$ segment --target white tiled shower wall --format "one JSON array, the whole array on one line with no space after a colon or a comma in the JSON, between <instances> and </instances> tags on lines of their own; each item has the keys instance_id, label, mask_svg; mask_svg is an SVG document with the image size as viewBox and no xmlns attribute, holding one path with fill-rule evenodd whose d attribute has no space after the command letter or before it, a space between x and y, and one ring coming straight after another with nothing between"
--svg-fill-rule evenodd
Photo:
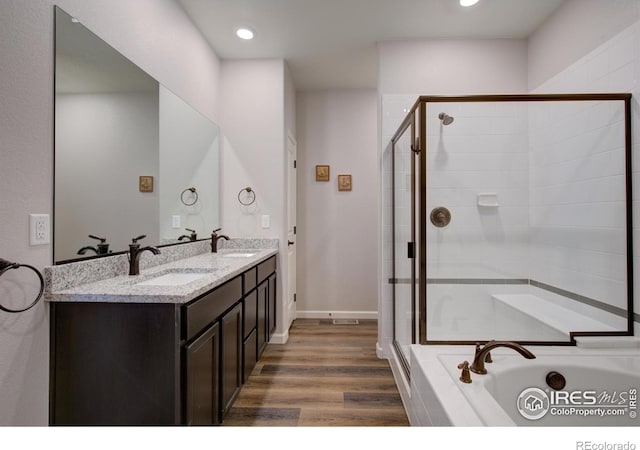
<instances>
[{"instance_id":1,"label":"white tiled shower wall","mask_svg":"<svg viewBox=\"0 0 640 450\"><path fill-rule=\"evenodd\" d=\"M528 201L527 195L528 181L527 128L525 105L513 103L428 103L427 112L427 213L438 206L446 206L451 212L451 223L446 227L438 228L429 223L427 227L428 246L427 277L432 278L525 278L527 271ZM496 198L500 206L480 206L478 200L480 194ZM446 126L442 125L438 117L440 111L455 117L454 122Z\"/></svg>"}]
</instances>

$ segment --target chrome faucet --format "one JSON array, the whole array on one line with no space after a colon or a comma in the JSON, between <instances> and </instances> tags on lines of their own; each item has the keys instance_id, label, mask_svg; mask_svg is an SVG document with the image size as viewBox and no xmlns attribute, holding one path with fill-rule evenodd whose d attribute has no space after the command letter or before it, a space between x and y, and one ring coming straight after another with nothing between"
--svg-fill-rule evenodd
<instances>
[{"instance_id":1,"label":"chrome faucet","mask_svg":"<svg viewBox=\"0 0 640 450\"><path fill-rule=\"evenodd\" d=\"M217 252L217 244L219 239L222 239L229 240L229 237L225 235L219 235L216 233L222 229L218 228L212 231L211 240L211 251L215 253Z\"/></svg>"},{"instance_id":2,"label":"chrome faucet","mask_svg":"<svg viewBox=\"0 0 640 450\"><path fill-rule=\"evenodd\" d=\"M485 364L487 356L491 350L500 347L510 348L518 352L526 359L536 359L535 355L525 348L515 342L505 341L490 341L481 348L477 346L473 362L470 368L471 371L478 374L486 374Z\"/></svg>"},{"instance_id":3,"label":"chrome faucet","mask_svg":"<svg viewBox=\"0 0 640 450\"><path fill-rule=\"evenodd\" d=\"M156 255L160 254L160 250L153 246L149 246L141 248L137 241L142 239L146 237L146 235L142 235L132 239L132 242L129 246L129 260L130 266L129 271L129 275L139 275L139 260L140 254L145 251L149 251Z\"/></svg>"},{"instance_id":4,"label":"chrome faucet","mask_svg":"<svg viewBox=\"0 0 640 450\"><path fill-rule=\"evenodd\" d=\"M184 239L188 239L191 241L196 241L197 239L197 234L195 230L187 228L185 228L186 230L191 232L190 235L182 235L177 239L180 241L182 241Z\"/></svg>"}]
</instances>

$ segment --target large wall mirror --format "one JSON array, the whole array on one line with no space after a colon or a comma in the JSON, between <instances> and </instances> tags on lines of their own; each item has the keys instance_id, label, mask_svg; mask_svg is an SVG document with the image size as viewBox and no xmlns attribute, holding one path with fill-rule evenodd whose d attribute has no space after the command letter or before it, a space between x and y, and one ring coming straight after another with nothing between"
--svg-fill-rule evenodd
<instances>
[{"instance_id":1,"label":"large wall mirror","mask_svg":"<svg viewBox=\"0 0 640 450\"><path fill-rule=\"evenodd\" d=\"M68 14L56 6L55 11L55 117L54 262L58 263L96 256L106 251L114 253L127 250L132 238L145 234L144 245L162 245L190 241L194 229L198 239L207 237L219 223L219 127L155 80Z\"/></svg>"}]
</instances>

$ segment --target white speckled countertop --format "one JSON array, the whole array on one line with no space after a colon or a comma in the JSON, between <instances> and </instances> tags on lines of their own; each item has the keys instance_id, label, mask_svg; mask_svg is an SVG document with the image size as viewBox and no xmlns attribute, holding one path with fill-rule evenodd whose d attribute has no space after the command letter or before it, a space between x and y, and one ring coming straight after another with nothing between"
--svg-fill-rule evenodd
<instances>
[{"instance_id":1,"label":"white speckled countertop","mask_svg":"<svg viewBox=\"0 0 640 450\"><path fill-rule=\"evenodd\" d=\"M48 302L111 302L134 303L186 303L231 279L272 256L278 253L278 240L261 240L252 240L241 245L229 245L215 253L208 252L178 259L151 267L142 268L137 276L126 275L128 266L127 255L122 255L96 260L72 264L45 268L45 276L46 282L45 297ZM138 283L150 280L167 273L191 273L204 274L199 278L186 284L166 285L139 285ZM147 252L144 256L148 266L154 256ZM91 280L100 277L97 273L107 274L105 279ZM248 257L236 255L240 252L253 255ZM113 270L124 275L113 276ZM186 244L182 250L189 250ZM201 244L196 252L203 248ZM191 253L195 251L192 244ZM162 248L163 253L169 253Z\"/></svg>"}]
</instances>

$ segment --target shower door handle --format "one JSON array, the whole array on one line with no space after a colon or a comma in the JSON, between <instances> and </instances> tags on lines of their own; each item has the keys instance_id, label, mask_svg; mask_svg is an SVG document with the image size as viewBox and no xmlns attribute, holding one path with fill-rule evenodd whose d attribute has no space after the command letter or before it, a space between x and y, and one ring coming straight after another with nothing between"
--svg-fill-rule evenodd
<instances>
[{"instance_id":1,"label":"shower door handle","mask_svg":"<svg viewBox=\"0 0 640 450\"><path fill-rule=\"evenodd\" d=\"M410 260L411 259L415 258L415 243L413 242L408 242L407 249L407 256Z\"/></svg>"}]
</instances>

